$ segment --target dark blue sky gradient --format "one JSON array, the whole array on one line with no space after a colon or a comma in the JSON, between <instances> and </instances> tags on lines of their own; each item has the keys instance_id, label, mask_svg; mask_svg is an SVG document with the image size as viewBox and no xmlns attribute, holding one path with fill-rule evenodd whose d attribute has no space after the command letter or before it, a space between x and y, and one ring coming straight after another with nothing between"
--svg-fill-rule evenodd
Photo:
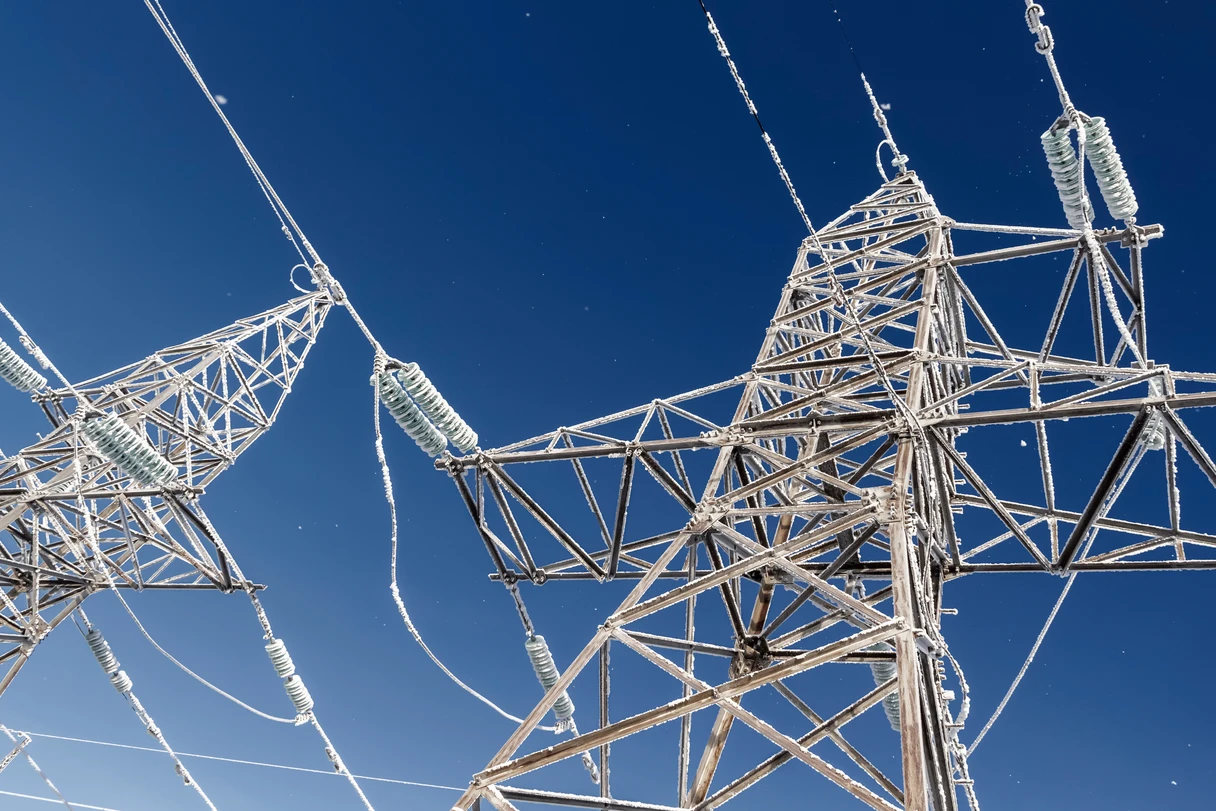
<instances>
[{"instance_id":1,"label":"dark blue sky gradient","mask_svg":"<svg viewBox=\"0 0 1216 811\"><path fill-rule=\"evenodd\" d=\"M390 353L421 364L490 447L726 378L750 367L804 231L692 0L678 2L180 3L165 5L200 69L293 212ZM231 142L140 1L8 4L0 31L5 119L0 136L0 242L4 247L3 299L71 379L88 378L287 299L294 256ZM264 599L348 765L359 773L462 786L510 733L512 727L453 688L407 637L388 595L388 521L372 447L369 349L344 313L334 312L275 428L215 484L202 502L250 576L269 585ZM984 810L1210 808L1213 757L1211 574L1082 576L1019 693L972 763ZM1052 1L1047 8L1061 68L1078 108L1107 118L1141 202L1140 222L1163 222L1167 234L1146 253L1150 354L1180 370L1214 368L1205 200L1216 181L1208 146L1214 122L1209 4ZM883 2L838 4L899 141L944 213L960 221L1065 225L1037 139L1060 109L1018 2L912 4ZM876 188L874 121L828 2L714 2L711 6L815 223L825 222ZM404 598L438 654L476 686L518 714L539 698L514 616L451 483L394 428L387 439L402 513ZM108 595L87 603L170 742L184 751L328 769L311 731L267 724L205 691L151 651ZM243 597L203 593L135 595L134 607L173 653L254 705L285 715L289 707L266 661L258 628ZM1031 576L961 580L947 595L960 612L944 629L975 690L969 741L1007 688L1062 583ZM0 703L0 723L41 732L151 745L70 626L49 637ZM162 756L39 739L30 751L70 799L130 811L198 807ZM193 760L188 764L222 810L356 808L356 799L340 779ZM569 660L624 592L619 585L529 591L530 606L562 663ZM968 277L998 326L1033 343L1058 292L1059 269L1044 268L1041 288L1011 275L1013 266ZM20 395L0 391L0 448L23 447L46 425ZM381 809L449 808L452 792L369 783L366 790ZM1034 458L1013 430L983 435L1010 458L993 476L1015 493ZM1080 500L1093 482L1083 445L1056 458L1058 481ZM1213 529L1211 490L1192 488L1182 507L1193 529ZM0 775L0 789L46 795L32 770L18 763ZM637 762L635 780L668 779L673 765ZM822 780L822 810L854 806ZM1195 430L1216 441L1212 417L1195 415ZM44 807L5 796L0 808Z\"/></svg>"}]
</instances>

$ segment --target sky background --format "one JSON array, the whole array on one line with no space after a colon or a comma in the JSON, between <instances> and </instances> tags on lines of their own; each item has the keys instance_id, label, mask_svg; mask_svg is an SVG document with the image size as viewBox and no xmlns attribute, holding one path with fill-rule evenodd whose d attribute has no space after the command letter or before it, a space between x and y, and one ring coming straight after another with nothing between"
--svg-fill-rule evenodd
<instances>
[{"instance_id":1,"label":"sky background","mask_svg":"<svg viewBox=\"0 0 1216 811\"><path fill-rule=\"evenodd\" d=\"M165 4L197 64L292 211L390 353L419 363L491 447L735 375L752 363L804 231L693 1L655 3L479 2ZM88 378L287 299L293 254L231 142L140 1L7 4L0 29L5 121L0 134L0 242L4 247L3 299L71 379ZM368 348L344 314L335 311L273 430L212 486L203 504L250 576L269 585L264 599L348 765L359 774L463 786L513 729L450 685L407 636L388 596L388 518L371 443ZM1014 702L971 763L984 809L1206 807L1210 802L1216 711L1208 696L1212 666L1211 573L1082 576ZM969 221L1064 226L1037 139L1060 109L1018 3L837 4L900 143L946 215ZM1196 3L1054 2L1046 6L1060 65L1078 108L1107 118L1141 202L1140 222L1163 222L1167 235L1146 253L1151 355L1180 369L1211 369L1210 280L1202 206L1216 178L1209 156L1212 7ZM814 222L827 221L877 187L873 151L879 137L829 2L712 2L711 7ZM388 440L402 518L405 600L438 654L474 685L519 714L539 698L515 618L451 483L394 428ZM328 769L315 735L252 718L178 673L143 641L109 595L87 603L171 744L184 751ZM285 715L289 710L245 599L205 593L136 595L133 604L156 637L197 670L256 706ZM144 746L152 744L69 625L48 638L0 703L0 722L16 728ZM969 740L1006 690L1062 583L1029 576L962 581L950 601L962 612L943 627L975 691ZM39 739L29 751L70 799L126 811L200 807L160 755ZM356 799L341 779L194 760L187 764L221 809L355 809ZM534 603L537 622L564 663L622 594L615 587L543 590ZM1030 288L994 273L969 279L995 321L1017 325L1026 306L1054 302L1056 287ZM0 448L27 445L45 425L33 405L0 392ZM449 808L455 792L372 783L366 789L379 808ZM47 789L20 762L0 775L0 789L44 795ZM820 780L821 809L855 807ZM0 808L46 807L5 797Z\"/></svg>"}]
</instances>

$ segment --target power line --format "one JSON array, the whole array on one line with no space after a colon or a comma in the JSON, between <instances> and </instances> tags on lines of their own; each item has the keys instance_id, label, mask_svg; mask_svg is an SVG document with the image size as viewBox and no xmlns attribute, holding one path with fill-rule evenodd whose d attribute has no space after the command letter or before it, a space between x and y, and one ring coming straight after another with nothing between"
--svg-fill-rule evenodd
<instances>
[{"instance_id":1,"label":"power line","mask_svg":"<svg viewBox=\"0 0 1216 811\"><path fill-rule=\"evenodd\" d=\"M186 752L176 752L181 757L298 772L331 776L342 776L336 771L286 765ZM25 733L32 737L93 745L128 750L157 753L161 751L155 748L73 737L33 732L26 730ZM357 779L413 787L462 792L463 788L439 784L362 775L354 775ZM80 808L97 808L93 806L73 804ZM112 809L104 809L101 811L115 811Z\"/></svg>"},{"instance_id":2,"label":"power line","mask_svg":"<svg viewBox=\"0 0 1216 811\"><path fill-rule=\"evenodd\" d=\"M833 8L832 11L839 28L848 47L853 60L859 72L864 73L861 63L841 17L838 9Z\"/></svg>"},{"instance_id":3,"label":"power line","mask_svg":"<svg viewBox=\"0 0 1216 811\"><path fill-rule=\"evenodd\" d=\"M0 795L41 802L57 804L61 802L59 799L26 794L2 790L0 790ZM72 803L73 807L90 811L120 811L117 809L100 806L77 803Z\"/></svg>"}]
</instances>

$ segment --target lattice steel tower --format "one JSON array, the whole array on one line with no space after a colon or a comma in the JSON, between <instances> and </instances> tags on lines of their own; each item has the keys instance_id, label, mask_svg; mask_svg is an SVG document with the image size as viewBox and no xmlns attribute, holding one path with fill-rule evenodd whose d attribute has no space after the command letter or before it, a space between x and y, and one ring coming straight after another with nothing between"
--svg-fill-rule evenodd
<instances>
[{"instance_id":1,"label":"lattice steel tower","mask_svg":"<svg viewBox=\"0 0 1216 811\"><path fill-rule=\"evenodd\" d=\"M1060 88L1065 113L1042 138L1071 228L970 225L946 217L896 147L877 103L874 108L899 173L801 244L752 368L734 379L500 448L440 461L455 481L500 578L519 596L518 582L567 589L571 582L628 580L629 591L453 808L527 806L661 811L714 808L760 786L785 764L798 761L873 809L958 809L958 786L976 807L960 735L968 691L942 633L943 587L957 577L1032 572L1069 577L1081 572L1213 569L1215 535L1183 528L1179 508L1178 445L1214 485L1216 467L1180 417L1184 409L1216 405L1216 376L1176 371L1151 361L1146 338L1144 250L1164 229L1135 222L1136 203L1103 121L1076 111L1059 81L1040 7L1030 5L1027 18ZM1010 296L1050 296L1058 302L1032 346L1008 342L970 288L977 273L1007 281ZM1032 429L1038 452L1034 501L1006 496L1008 456L968 434L1000 425ZM1156 457L1168 524L1114 518L1110 512L1138 465ZM903 776L887 774L846 737L846 725L880 705L897 733ZM550 746L528 738L550 709L572 693L598 696L598 708L582 711L583 734ZM1049 451L1081 448L1097 463L1085 500L1057 498ZM601 773L598 790L579 791L561 761L593 752ZM1087 159L1117 226L1093 229L1094 210L1080 174ZM668 780L613 784L613 761L672 769ZM1041 261L1055 253L1069 258L1061 289L1021 281L1044 278ZM825 784L808 775L804 800ZM981 249L956 248L966 237Z\"/></svg>"},{"instance_id":2,"label":"lattice steel tower","mask_svg":"<svg viewBox=\"0 0 1216 811\"><path fill-rule=\"evenodd\" d=\"M0 621L9 631L0 635L0 694L4 692L37 645L89 595L104 589L217 589L225 591L260 588L235 576L228 552L202 510L198 496L272 425L333 303L330 293L320 290L185 343L163 349L140 362L69 387L54 388L39 380L31 392L54 427L43 439L0 461L0 581L6 586L0 606ZM124 438L131 444L124 448L114 442Z\"/></svg>"}]
</instances>

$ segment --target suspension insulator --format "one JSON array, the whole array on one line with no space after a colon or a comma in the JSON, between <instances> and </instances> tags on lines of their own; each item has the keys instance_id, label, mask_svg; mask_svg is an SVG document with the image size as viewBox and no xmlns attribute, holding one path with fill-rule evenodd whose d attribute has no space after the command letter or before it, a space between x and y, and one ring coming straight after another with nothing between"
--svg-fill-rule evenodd
<instances>
[{"instance_id":1,"label":"suspension insulator","mask_svg":"<svg viewBox=\"0 0 1216 811\"><path fill-rule=\"evenodd\" d=\"M446 447L447 441L444 436L427 418L418 406L411 399L397 379L388 371L378 372L376 383L380 398L397 423L424 452L433 457L443 452Z\"/></svg>"},{"instance_id":2,"label":"suspension insulator","mask_svg":"<svg viewBox=\"0 0 1216 811\"><path fill-rule=\"evenodd\" d=\"M1086 203L1082 168L1069 136L1069 129L1062 127L1050 129L1041 135L1041 141L1054 182L1068 221L1073 228L1084 230L1093 220L1092 208Z\"/></svg>"},{"instance_id":3,"label":"suspension insulator","mask_svg":"<svg viewBox=\"0 0 1216 811\"><path fill-rule=\"evenodd\" d=\"M304 715L310 712L314 705L313 699L301 678L297 675L293 675L286 679L284 686L289 697L299 714Z\"/></svg>"},{"instance_id":4,"label":"suspension insulator","mask_svg":"<svg viewBox=\"0 0 1216 811\"><path fill-rule=\"evenodd\" d=\"M125 694L131 691L133 687L132 681L124 671L120 670L110 675L110 680L115 689L121 694Z\"/></svg>"},{"instance_id":5,"label":"suspension insulator","mask_svg":"<svg viewBox=\"0 0 1216 811\"><path fill-rule=\"evenodd\" d=\"M557 683L560 675L553 656L549 649L543 636L537 635L532 635L525 642L526 650L536 675L546 693ZM575 709L574 705L567 691L563 691L553 706L555 717L560 720L567 720L573 716Z\"/></svg>"},{"instance_id":6,"label":"suspension insulator","mask_svg":"<svg viewBox=\"0 0 1216 811\"><path fill-rule=\"evenodd\" d=\"M1116 149L1105 121L1100 117L1093 117L1086 124L1086 155L1093 169L1096 181L1108 209L1114 218L1131 222L1138 209L1138 203L1120 157Z\"/></svg>"},{"instance_id":7,"label":"suspension insulator","mask_svg":"<svg viewBox=\"0 0 1216 811\"><path fill-rule=\"evenodd\" d=\"M885 696L882 701L885 714L893 730L900 731L900 704L898 690ZM896 676L897 670L896 662L891 661L871 662L870 667L876 687L880 686ZM881 643L867 647L865 650L875 652L890 652L891 648L887 645Z\"/></svg>"},{"instance_id":8,"label":"suspension insulator","mask_svg":"<svg viewBox=\"0 0 1216 811\"><path fill-rule=\"evenodd\" d=\"M461 451L468 452L477 446L478 436L446 401L416 363L409 363L396 373L401 384L425 414L443 434Z\"/></svg>"},{"instance_id":9,"label":"suspension insulator","mask_svg":"<svg viewBox=\"0 0 1216 811\"><path fill-rule=\"evenodd\" d=\"M35 370L32 366L16 353L16 351L2 340L0 340L0 378L8 383L21 392L30 393L45 387L47 383L46 378Z\"/></svg>"},{"instance_id":10,"label":"suspension insulator","mask_svg":"<svg viewBox=\"0 0 1216 811\"><path fill-rule=\"evenodd\" d=\"M267 652L274 668L280 678L287 679L295 673L295 667L290 655L283 641L279 639L275 639L264 647Z\"/></svg>"},{"instance_id":11,"label":"suspension insulator","mask_svg":"<svg viewBox=\"0 0 1216 811\"><path fill-rule=\"evenodd\" d=\"M86 641L102 669L108 675L114 674L119 671L120 664L108 643L98 628L92 627L85 634Z\"/></svg>"},{"instance_id":12,"label":"suspension insulator","mask_svg":"<svg viewBox=\"0 0 1216 811\"><path fill-rule=\"evenodd\" d=\"M138 433L120 418L112 414L104 414L98 417L88 418L81 424L84 435L94 443L102 456L140 484L150 486L166 486L176 481L177 468L161 455Z\"/></svg>"}]
</instances>

